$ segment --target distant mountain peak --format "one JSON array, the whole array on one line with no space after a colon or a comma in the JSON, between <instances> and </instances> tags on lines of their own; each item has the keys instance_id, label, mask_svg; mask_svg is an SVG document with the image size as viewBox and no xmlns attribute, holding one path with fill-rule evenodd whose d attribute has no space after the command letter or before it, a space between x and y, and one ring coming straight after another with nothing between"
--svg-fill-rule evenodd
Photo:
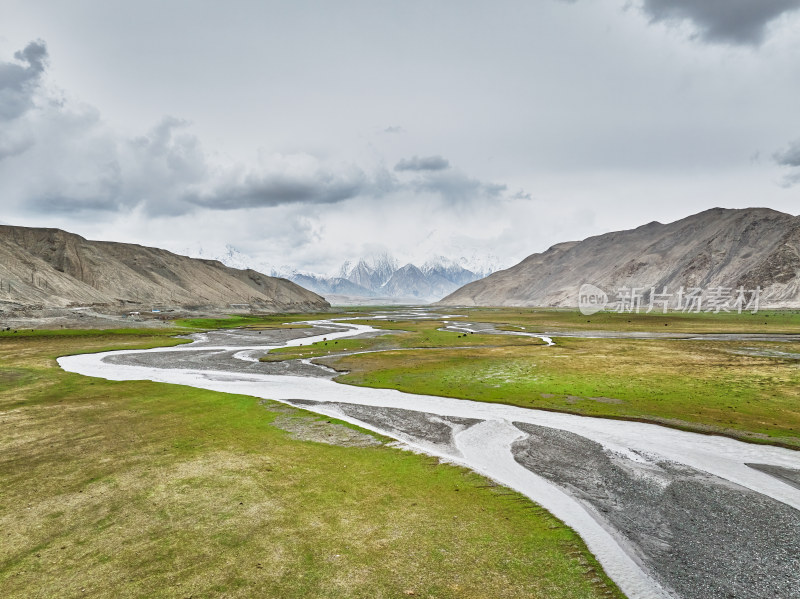
<instances>
[{"instance_id":1,"label":"distant mountain peak","mask_svg":"<svg viewBox=\"0 0 800 599\"><path fill-rule=\"evenodd\" d=\"M290 278L295 282L324 296L347 296L350 301L373 303L378 298L390 299L394 301L404 300L408 303L426 303L440 299L463 284L479 279L489 272L474 272L461 265L458 261L442 256L437 256L426 260L421 267L409 262L400 266L396 258L386 253L379 253L353 260L346 260L338 271L338 277L328 277L317 275L300 277L296 275Z\"/></svg>"}]
</instances>

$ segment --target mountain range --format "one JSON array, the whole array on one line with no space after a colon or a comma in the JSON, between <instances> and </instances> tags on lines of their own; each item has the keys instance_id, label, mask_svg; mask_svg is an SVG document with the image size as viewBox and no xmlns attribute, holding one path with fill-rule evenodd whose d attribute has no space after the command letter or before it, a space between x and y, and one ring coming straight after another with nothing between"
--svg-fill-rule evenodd
<instances>
[{"instance_id":1,"label":"mountain range","mask_svg":"<svg viewBox=\"0 0 800 599\"><path fill-rule=\"evenodd\" d=\"M325 275L284 267L279 270L260 263L229 244L225 250L212 255L202 248L186 251L197 256L214 258L229 266L237 268L253 267L276 276L288 279L336 304L365 304L386 303L409 304L429 303L440 299L465 284L479 279L498 269L500 262L496 257L462 257L455 260L440 256L429 259L420 266L409 263L401 266L397 259L388 253L375 254L355 260L345 261L334 275Z\"/></svg>"},{"instance_id":2,"label":"mountain range","mask_svg":"<svg viewBox=\"0 0 800 599\"><path fill-rule=\"evenodd\" d=\"M409 263L402 266L390 255L384 254L344 263L335 277L293 271L283 272L285 278L269 276L247 267L251 261L231 247L225 257L228 265L219 260L185 257L165 250L132 244L92 241L61 230L0 225L0 312L30 307L53 308L100 306L114 310L175 308L220 311L314 311L329 308L328 300L338 304L425 303L441 299L438 305L575 307L580 294L585 285L612 298L624 291L638 293L642 302L681 300L684 293L700 290L706 298L743 289L751 300L757 289L761 307L800 307L800 217L764 208L736 209L715 208L668 224L653 222L636 228L558 244L541 253L532 254L514 267L490 273L464 267L465 260L432 259L420 266Z\"/></svg>"},{"instance_id":3,"label":"mountain range","mask_svg":"<svg viewBox=\"0 0 800 599\"><path fill-rule=\"evenodd\" d=\"M442 257L430 260L420 266L409 263L400 267L394 257L384 254L354 262L345 262L340 269L338 276L328 277L306 273L296 272L288 274L289 279L323 296L333 303L426 303L436 301L467 283L477 280L489 273L471 271L452 260Z\"/></svg>"},{"instance_id":4,"label":"mountain range","mask_svg":"<svg viewBox=\"0 0 800 599\"><path fill-rule=\"evenodd\" d=\"M287 280L268 276L255 271L231 268L215 260L196 259L178 255L165 250L132 244L94 241L57 229L34 228L0 225L0 311L32 307L47 308L64 308L80 306L94 306L114 310L170 308L227 311L313 311L326 309L330 306L323 298Z\"/></svg>"},{"instance_id":5,"label":"mountain range","mask_svg":"<svg viewBox=\"0 0 800 599\"><path fill-rule=\"evenodd\" d=\"M678 292L699 289L706 293L735 293L738 288L750 293L758 290L761 306L780 307L800 307L800 217L765 208L731 209L716 208L667 224L652 222L632 230L620 231L555 245L544 252L530 255L517 265L461 287L440 301L439 305L522 306L577 306L582 285L589 284L611 295L638 289L644 302L658 294L663 301L678 301Z\"/></svg>"}]
</instances>

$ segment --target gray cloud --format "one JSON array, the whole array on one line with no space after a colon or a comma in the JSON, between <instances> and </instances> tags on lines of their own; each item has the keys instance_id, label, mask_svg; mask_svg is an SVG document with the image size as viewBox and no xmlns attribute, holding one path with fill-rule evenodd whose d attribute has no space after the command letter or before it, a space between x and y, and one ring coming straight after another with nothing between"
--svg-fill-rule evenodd
<instances>
[{"instance_id":1,"label":"gray cloud","mask_svg":"<svg viewBox=\"0 0 800 599\"><path fill-rule=\"evenodd\" d=\"M95 215L99 220L136 210L147 216L178 216L202 210L227 211L268 207L334 204L355 198L371 201L385 197L399 198L409 194L432 194L453 205L499 198L506 190L506 186L483 182L451 167L450 162L440 155L416 156L398 161L393 171L408 173L403 179L382 165L365 170L353 164L331 164L309 154L274 154L252 164L223 165L207 152L186 121L168 115L144 134L128 138L110 127L95 108L57 97L43 83L46 76L47 52L44 42L33 42L15 54L16 62L0 63L0 81L5 111L0 119L0 176L9 190L5 200L27 214Z\"/></svg>"},{"instance_id":2,"label":"gray cloud","mask_svg":"<svg viewBox=\"0 0 800 599\"><path fill-rule=\"evenodd\" d=\"M19 119L35 107L35 99L47 61L47 50L43 41L30 42L23 50L15 53L14 57L17 62L0 61L0 160L21 154L28 150L34 143L33 134L29 127L19 124Z\"/></svg>"},{"instance_id":3,"label":"gray cloud","mask_svg":"<svg viewBox=\"0 0 800 599\"><path fill-rule=\"evenodd\" d=\"M0 161L6 158L24 153L27 150L34 144L34 138L30 131L25 128L20 128L4 127L0 126Z\"/></svg>"},{"instance_id":4,"label":"gray cloud","mask_svg":"<svg viewBox=\"0 0 800 599\"><path fill-rule=\"evenodd\" d=\"M488 183L472 178L457 170L449 170L437 172L428 172L410 184L411 189L418 193L428 192L438 194L447 202L453 204L461 204L473 201L499 198L507 189L507 185L492 183Z\"/></svg>"},{"instance_id":5,"label":"gray cloud","mask_svg":"<svg viewBox=\"0 0 800 599\"><path fill-rule=\"evenodd\" d=\"M41 114L33 113L28 117L37 133L35 143L24 156L8 161L6 179L16 178L20 187L17 198L25 212L63 215L93 213L103 218L140 207L150 215L175 215L193 210L182 198L186 190L205 183L209 176L209 166L198 140L186 132L187 123L168 116L146 134L132 139L125 138L106 126L94 110L66 105Z\"/></svg>"},{"instance_id":6,"label":"gray cloud","mask_svg":"<svg viewBox=\"0 0 800 599\"><path fill-rule=\"evenodd\" d=\"M68 195L56 195L52 196L41 196L36 198L32 203L38 211L50 213L74 215L86 212L115 212L119 207L116 203L110 202L108 196L104 195L100 197L91 197L87 196L79 197Z\"/></svg>"},{"instance_id":7,"label":"gray cloud","mask_svg":"<svg viewBox=\"0 0 800 599\"><path fill-rule=\"evenodd\" d=\"M800 138L790 143L786 149L773 154L774 161L780 166L787 167L789 171L784 178L783 185L787 187L800 183Z\"/></svg>"},{"instance_id":8,"label":"gray cloud","mask_svg":"<svg viewBox=\"0 0 800 599\"><path fill-rule=\"evenodd\" d=\"M405 133L405 129L401 126L390 126L383 129L383 133L392 134L396 134Z\"/></svg>"},{"instance_id":9,"label":"gray cloud","mask_svg":"<svg viewBox=\"0 0 800 599\"><path fill-rule=\"evenodd\" d=\"M797 112L790 99L800 96L792 32L800 16L769 0L749 0L753 18L745 18L738 0L555 2L465 3L426 3L426 17L386 2L374 10L361 10L356 2L312 11L290 2L276 19L270 3L253 3L248 11L223 11L216 2L196 2L188 16L184 4L143 0L99 12L92 2L50 2L46 16L33 2L3 2L3 20L17 27L0 41L4 117L0 117L0 219L58 226L109 238L113 235L142 242L186 238L232 242L248 239L289 262L338 261L369 241L416 252L427 229L442 231L431 252L452 235L463 236L453 255L472 247L520 257L558 241L682 217L724 197L726 207L744 207L754 202L794 213L800 182L788 191L772 184L800 168L777 163L772 154L800 135L785 131ZM284 251L297 231L281 238L293 214L309 214L326 241L302 251ZM394 171L397 161L434 152L449 159L451 167L440 171ZM761 51L751 51L752 45L707 47L704 41L759 39L767 39ZM317 157L298 169L284 153L311 148ZM49 41L50 68L43 53L24 50L38 35ZM194 118L196 125L160 119L165 112ZM92 99L103 113L81 104L71 91ZM520 187L533 192L534 200L512 199ZM761 162L751 165L747 158L756 147L762 150ZM669 29L682 36L665 45L662 33ZM363 170L363 181L343 165L353 162ZM174 29L189 17L192 26ZM159 19L142 19L157 10ZM335 18L346 28L329 26Z\"/></svg>"},{"instance_id":10,"label":"gray cloud","mask_svg":"<svg viewBox=\"0 0 800 599\"><path fill-rule=\"evenodd\" d=\"M784 14L800 8L800 0L643 0L642 8L651 18L653 22L690 20L699 31L699 38L705 42L738 45L759 45L764 41L767 25Z\"/></svg>"},{"instance_id":11,"label":"gray cloud","mask_svg":"<svg viewBox=\"0 0 800 599\"><path fill-rule=\"evenodd\" d=\"M244 208L271 207L290 204L332 204L355 198L371 200L390 195L401 196L408 193L436 195L450 205L500 198L508 188L501 184L483 182L449 166L438 171L431 168L415 170L417 176L410 180L402 181L393 176L388 170L380 168L367 172L355 166L335 169L326 168L311 157L305 157L299 168L273 169L267 172L253 171L225 182L209 191L187 196L185 200L193 205L219 210L230 210ZM526 197L521 190L515 197ZM433 157L446 162L441 157Z\"/></svg>"},{"instance_id":12,"label":"gray cloud","mask_svg":"<svg viewBox=\"0 0 800 599\"><path fill-rule=\"evenodd\" d=\"M409 181L398 181L391 178L391 184L396 192L409 190L417 194L428 193L437 195L450 205L461 204L489 199L500 198L507 189L505 185L481 181L471 177L457 169L452 168L448 160L439 155L421 157L416 155L410 158L401 160L394 166L394 171L415 173L416 177Z\"/></svg>"},{"instance_id":13,"label":"gray cloud","mask_svg":"<svg viewBox=\"0 0 800 599\"><path fill-rule=\"evenodd\" d=\"M394 167L394 171L438 171L447 169L450 165L448 160L438 155L423 157L414 156L409 159L402 159Z\"/></svg>"},{"instance_id":14,"label":"gray cloud","mask_svg":"<svg viewBox=\"0 0 800 599\"><path fill-rule=\"evenodd\" d=\"M781 166L800 167L800 138L790 143L785 150L777 152L773 155L774 160Z\"/></svg>"},{"instance_id":15,"label":"gray cloud","mask_svg":"<svg viewBox=\"0 0 800 599\"><path fill-rule=\"evenodd\" d=\"M520 189L512 195L510 199L517 200L533 200L531 193L527 192L523 189Z\"/></svg>"},{"instance_id":16,"label":"gray cloud","mask_svg":"<svg viewBox=\"0 0 800 599\"><path fill-rule=\"evenodd\" d=\"M359 168L349 173L336 173L319 169L314 172L296 174L282 173L251 173L241 180L223 185L209 193L196 195L187 197L187 201L196 205L219 210L260 207L268 207L295 203L318 204L327 204L336 203L362 195L368 186L367 177Z\"/></svg>"},{"instance_id":17,"label":"gray cloud","mask_svg":"<svg viewBox=\"0 0 800 599\"><path fill-rule=\"evenodd\" d=\"M150 215L180 215L201 208L224 210L291 204L334 203L364 194L379 196L395 187L396 183L388 173L377 173L373 183L360 168L328 168L315 158L304 154L275 156L265 164L224 166L215 163L206 152L198 138L189 132L189 122L173 117L166 117L145 134L128 139L108 127L94 108L69 102L51 96L41 84L46 71L47 51L44 42L36 41L13 55L20 64L0 61L0 176L9 188L15 188L16 197L5 197L28 213L77 214L91 212L107 214L141 207Z\"/></svg>"},{"instance_id":18,"label":"gray cloud","mask_svg":"<svg viewBox=\"0 0 800 599\"><path fill-rule=\"evenodd\" d=\"M29 43L23 50L15 52L14 57L16 60L27 63L32 71L38 73L42 73L45 69L46 64L48 57L48 53L45 42L41 39Z\"/></svg>"},{"instance_id":19,"label":"gray cloud","mask_svg":"<svg viewBox=\"0 0 800 599\"><path fill-rule=\"evenodd\" d=\"M199 139L188 131L190 123L176 117L165 117L146 134L120 143L118 159L122 176L120 190L125 206L142 205L147 212L155 214L179 214L193 209L184 199L187 191L207 184L214 171Z\"/></svg>"},{"instance_id":20,"label":"gray cloud","mask_svg":"<svg viewBox=\"0 0 800 599\"><path fill-rule=\"evenodd\" d=\"M0 122L12 120L18 118L34 106L34 95L40 83L47 62L47 51L45 43L40 40L29 43L23 50L15 53L14 58L22 64L18 64L11 62L0 62Z\"/></svg>"}]
</instances>

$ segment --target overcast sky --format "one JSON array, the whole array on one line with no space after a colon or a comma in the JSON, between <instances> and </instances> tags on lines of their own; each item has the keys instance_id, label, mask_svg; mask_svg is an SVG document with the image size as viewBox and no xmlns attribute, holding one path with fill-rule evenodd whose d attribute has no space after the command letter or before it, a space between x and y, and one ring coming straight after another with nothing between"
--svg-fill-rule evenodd
<instances>
[{"instance_id":1,"label":"overcast sky","mask_svg":"<svg viewBox=\"0 0 800 599\"><path fill-rule=\"evenodd\" d=\"M744 0L302 1L73 1L3 0L0 38L0 223L59 227L90 237L214 253L228 243L262 263L329 273L347 258L383 251L420 263L430 256L494 255L508 266L555 243L657 221L668 222L708 208L764 206L798 215L800 206L800 0Z\"/></svg>"}]
</instances>

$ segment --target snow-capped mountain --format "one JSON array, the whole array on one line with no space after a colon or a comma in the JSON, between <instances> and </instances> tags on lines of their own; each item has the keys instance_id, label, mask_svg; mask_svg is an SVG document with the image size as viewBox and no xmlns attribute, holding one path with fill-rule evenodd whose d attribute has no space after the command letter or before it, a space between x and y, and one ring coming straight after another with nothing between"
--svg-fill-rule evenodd
<instances>
[{"instance_id":1,"label":"snow-capped mountain","mask_svg":"<svg viewBox=\"0 0 800 599\"><path fill-rule=\"evenodd\" d=\"M345 261L333 277L286 267L276 268L259 262L230 245L226 245L224 249L217 252L211 252L198 248L184 252L193 257L218 260L227 266L240 269L251 268L267 273L274 277L285 278L336 303L366 304L387 302L396 303L426 303L439 300L466 284L480 279L502 268L500 261L495 256L451 259L443 256L437 256L426 261L421 267L410 263L401 266L393 256L385 253Z\"/></svg>"},{"instance_id":2,"label":"snow-capped mountain","mask_svg":"<svg viewBox=\"0 0 800 599\"><path fill-rule=\"evenodd\" d=\"M327 277L314 276L313 280L306 276L297 275L288 277L293 281L330 299L335 303L341 300L346 300L351 303L359 299L367 303L389 299L409 303L427 303L447 295L465 284L479 279L490 273L484 272L477 273L463 267L460 262L440 256L425 262L422 267L409 263L400 267L396 259L386 254L345 262L340 269L338 277ZM343 281L351 283L354 287L347 288Z\"/></svg>"},{"instance_id":3,"label":"snow-capped mountain","mask_svg":"<svg viewBox=\"0 0 800 599\"><path fill-rule=\"evenodd\" d=\"M387 283L398 268L398 264L396 260L387 254L380 254L378 255L360 259L353 267L352 261L346 261L340 269L339 278L345 279L372 291L377 291Z\"/></svg>"},{"instance_id":4,"label":"snow-capped mountain","mask_svg":"<svg viewBox=\"0 0 800 599\"><path fill-rule=\"evenodd\" d=\"M225 265L229 267L243 270L249 268L264 273L268 273L272 276L282 276L275 273L273 268L256 260L240 251L228 243L224 248L217 251L211 251L203 247L188 248L178 251L179 254L201 259L210 260L217 260Z\"/></svg>"},{"instance_id":5,"label":"snow-capped mountain","mask_svg":"<svg viewBox=\"0 0 800 599\"><path fill-rule=\"evenodd\" d=\"M443 257L439 257L432 260L428 260L420 269L427 277L437 277L461 286L470 282L487 275L483 271L474 271L466 268L454 261Z\"/></svg>"},{"instance_id":6,"label":"snow-capped mountain","mask_svg":"<svg viewBox=\"0 0 800 599\"><path fill-rule=\"evenodd\" d=\"M469 257L461 257L452 261L462 268L472 272L482 278L488 275L508 267L508 262L502 260L498 257L493 255L477 256L474 255ZM446 261L446 258L441 257L440 261Z\"/></svg>"},{"instance_id":7,"label":"snow-capped mountain","mask_svg":"<svg viewBox=\"0 0 800 599\"><path fill-rule=\"evenodd\" d=\"M446 278L442 273L442 269L435 268L424 271L410 263L395 271L384 287L386 294L393 297L409 297L430 302L430 298L440 296L443 292L447 295L447 289L461 286Z\"/></svg>"}]
</instances>

